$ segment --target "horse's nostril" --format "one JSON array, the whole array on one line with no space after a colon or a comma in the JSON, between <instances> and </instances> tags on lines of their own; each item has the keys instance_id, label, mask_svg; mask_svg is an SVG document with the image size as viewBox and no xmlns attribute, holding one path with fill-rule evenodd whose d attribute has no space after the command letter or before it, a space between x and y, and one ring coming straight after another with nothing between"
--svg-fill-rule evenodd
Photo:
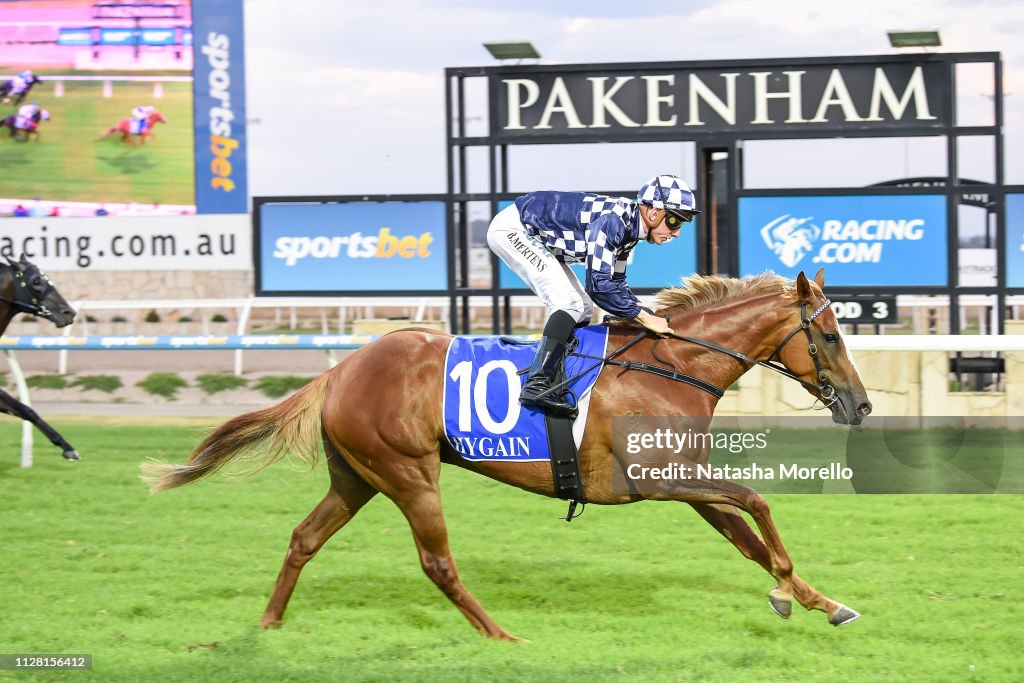
<instances>
[{"instance_id":1,"label":"horse's nostril","mask_svg":"<svg viewBox=\"0 0 1024 683\"><path fill-rule=\"evenodd\" d=\"M865 416L869 415L872 411L872 405L868 402L864 402L857 407L857 411L861 416Z\"/></svg>"}]
</instances>

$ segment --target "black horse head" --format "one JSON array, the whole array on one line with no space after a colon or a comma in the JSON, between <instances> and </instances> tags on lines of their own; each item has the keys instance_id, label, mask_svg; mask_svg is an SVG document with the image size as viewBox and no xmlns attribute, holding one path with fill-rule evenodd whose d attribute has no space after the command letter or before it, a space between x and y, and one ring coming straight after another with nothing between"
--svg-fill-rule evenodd
<instances>
[{"instance_id":1,"label":"black horse head","mask_svg":"<svg viewBox=\"0 0 1024 683\"><path fill-rule=\"evenodd\" d=\"M68 326L73 321L76 311L71 307L49 279L37 266L30 263L23 254L19 262L7 257L8 266L0 266L0 304L6 303L14 312L21 312L48 319L58 327ZM13 288L8 280L13 281ZM9 292L9 298L4 294Z\"/></svg>"}]
</instances>

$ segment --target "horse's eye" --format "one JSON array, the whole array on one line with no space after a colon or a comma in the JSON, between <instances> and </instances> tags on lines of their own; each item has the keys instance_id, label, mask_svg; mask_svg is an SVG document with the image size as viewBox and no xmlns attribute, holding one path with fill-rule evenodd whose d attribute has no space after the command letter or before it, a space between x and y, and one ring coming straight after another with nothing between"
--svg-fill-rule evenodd
<instances>
[{"instance_id":1,"label":"horse's eye","mask_svg":"<svg viewBox=\"0 0 1024 683\"><path fill-rule=\"evenodd\" d=\"M833 333L825 333L824 336L825 341L831 344L837 343L839 338L837 334Z\"/></svg>"}]
</instances>

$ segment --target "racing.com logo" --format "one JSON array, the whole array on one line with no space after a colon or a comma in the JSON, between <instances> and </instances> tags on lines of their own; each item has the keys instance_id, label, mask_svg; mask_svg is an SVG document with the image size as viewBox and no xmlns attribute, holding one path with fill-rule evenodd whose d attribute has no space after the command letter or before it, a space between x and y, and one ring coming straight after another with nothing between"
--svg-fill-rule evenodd
<instances>
[{"instance_id":1,"label":"racing.com logo","mask_svg":"<svg viewBox=\"0 0 1024 683\"><path fill-rule=\"evenodd\" d=\"M812 223L813 217L798 218L785 214L771 221L762 228L760 233L765 243L786 267L793 268L813 249L813 245L821 235L820 227Z\"/></svg>"},{"instance_id":2,"label":"racing.com logo","mask_svg":"<svg viewBox=\"0 0 1024 683\"><path fill-rule=\"evenodd\" d=\"M820 226L813 222L814 216L800 218L785 214L774 219L761 228L760 233L765 244L785 267L793 268L811 252L817 251L811 260L815 263L879 263L882 258L884 243L896 240L921 240L925 235L925 221L921 219L869 219L864 221L831 219L823 220Z\"/></svg>"},{"instance_id":3,"label":"racing.com logo","mask_svg":"<svg viewBox=\"0 0 1024 683\"><path fill-rule=\"evenodd\" d=\"M419 235L410 235L400 236L392 234L390 227L382 227L377 234L367 235L357 231L349 235L337 236L282 236L275 239L273 258L284 260L286 266L293 266L299 261L306 258L321 259L333 259L343 256L349 258L392 258L396 256L403 258L429 258L431 254L430 246L435 238L431 232L424 232Z\"/></svg>"}]
</instances>

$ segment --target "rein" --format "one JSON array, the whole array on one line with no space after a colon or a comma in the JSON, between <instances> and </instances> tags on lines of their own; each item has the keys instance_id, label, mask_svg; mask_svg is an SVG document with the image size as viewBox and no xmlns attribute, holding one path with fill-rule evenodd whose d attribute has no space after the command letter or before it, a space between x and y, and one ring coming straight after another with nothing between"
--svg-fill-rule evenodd
<instances>
[{"instance_id":1,"label":"rein","mask_svg":"<svg viewBox=\"0 0 1024 683\"><path fill-rule=\"evenodd\" d=\"M692 343L730 356L750 366L759 365L796 381L807 388L817 391L825 409L838 401L838 394L828 381L810 331L810 324L832 303L827 298L824 303L809 315L806 314L807 303L801 302L801 323L781 341L767 359L760 360L710 341L685 336L670 332L666 337ZM539 396L544 396L560 390L576 379L603 365L611 365L649 373L698 388L721 400L725 391L708 382L677 371L674 366L659 359L656 353L654 358L668 367L661 367L642 362L613 360L647 336L647 332L641 332L607 355L602 358L573 352L569 354L598 361L585 370L554 385ZM809 344L809 352L814 363L819 384L812 383L797 376L775 360L789 341L802 330Z\"/></svg>"},{"instance_id":2,"label":"rein","mask_svg":"<svg viewBox=\"0 0 1024 683\"><path fill-rule=\"evenodd\" d=\"M688 337L671 332L666 336L702 346L728 355L751 366L759 365L796 381L805 387L818 392L824 407L828 407L838 401L838 395L833 387L828 381L810 331L811 322L830 306L831 301L827 298L824 303L808 316L806 312L807 303L801 302L801 323L795 328L780 342L767 359L762 360L756 359L739 352L709 341ZM818 384L803 379L797 376L775 360L789 341L801 331L806 335L810 355L815 365Z\"/></svg>"}]
</instances>

